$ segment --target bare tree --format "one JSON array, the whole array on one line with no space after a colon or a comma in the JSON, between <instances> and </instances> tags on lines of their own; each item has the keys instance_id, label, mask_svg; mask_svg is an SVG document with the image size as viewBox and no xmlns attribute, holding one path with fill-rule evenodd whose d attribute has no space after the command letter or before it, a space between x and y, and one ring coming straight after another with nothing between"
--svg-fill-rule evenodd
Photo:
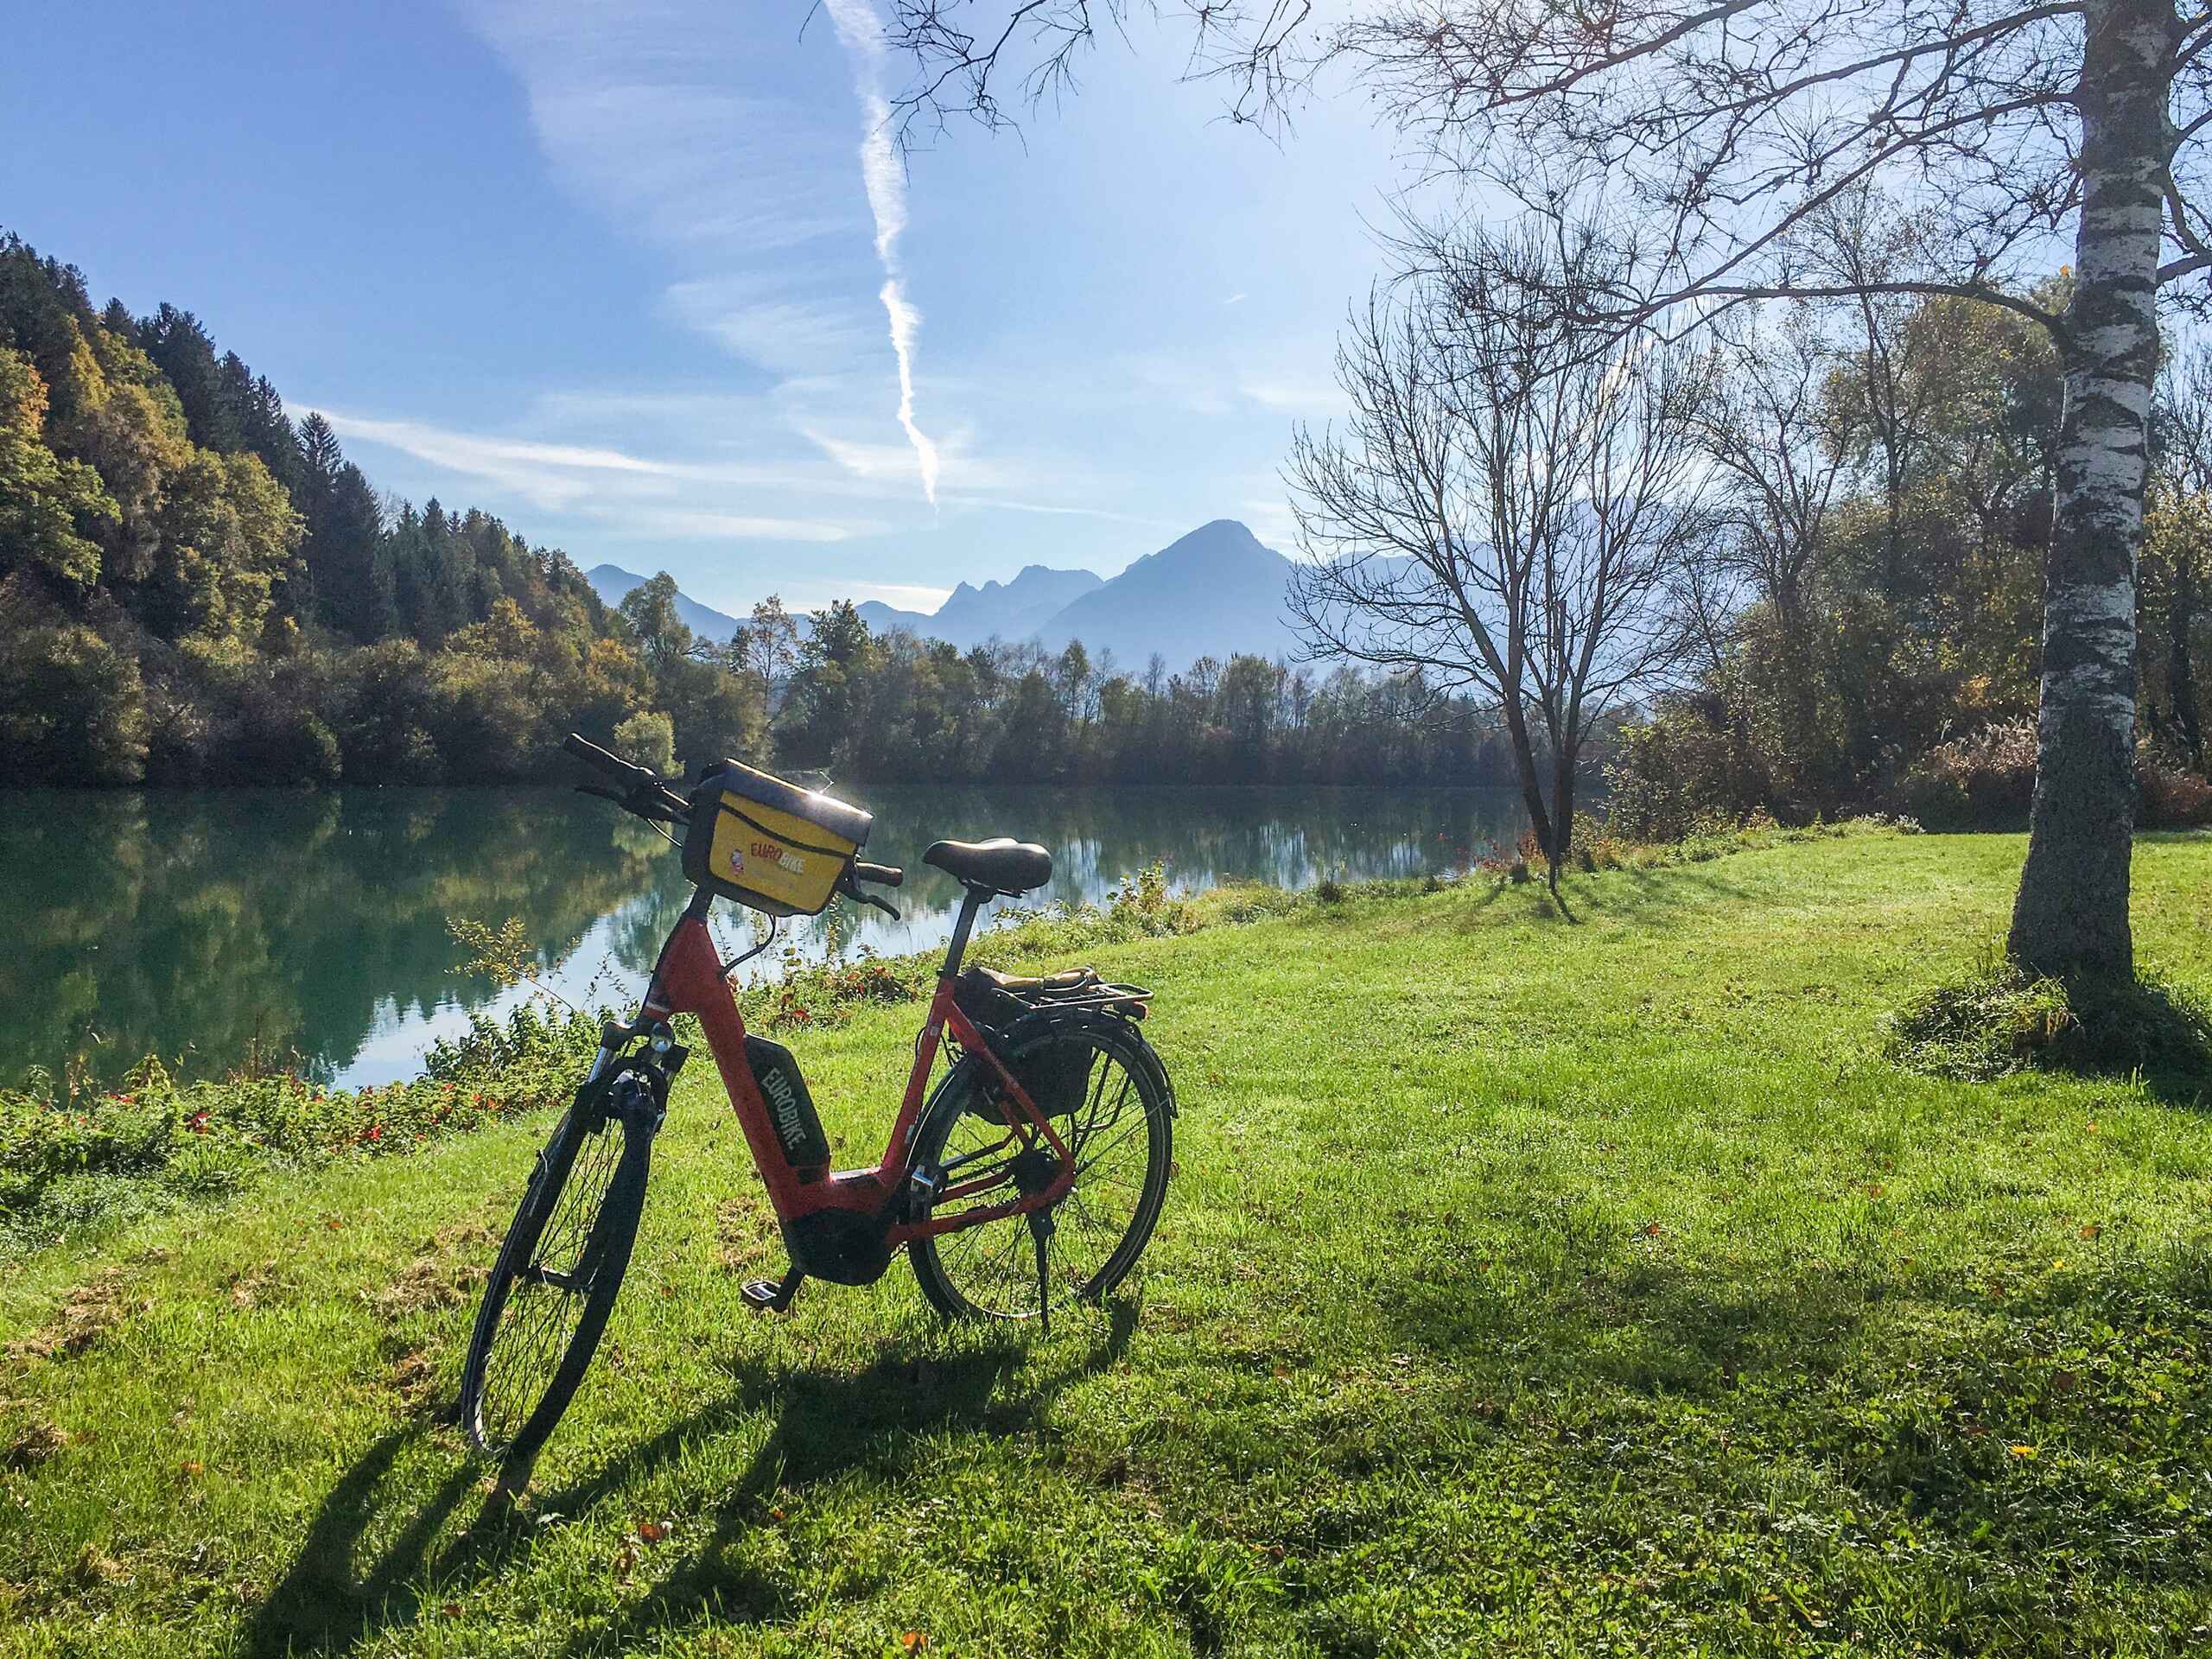
<instances>
[{"instance_id":1,"label":"bare tree","mask_svg":"<svg viewBox=\"0 0 2212 1659\"><path fill-rule=\"evenodd\" d=\"M2212 16L2181 13L2171 0L2064 0L2045 4L1959 0L1694 0L1593 14L1543 0L1429 9L1388 3L1344 31L1400 117L1487 181L1516 189L1539 215L1592 193L1642 234L1657 282L1600 296L1587 320L1625 327L1767 298L1950 293L2012 308L2051 331L2068 385L2046 574L2037 789L2008 948L2024 966L2067 977L2126 976L2133 966L2127 903L2133 802L2135 601L2159 289L2184 283L2199 297L2211 261L2199 135L2212 120L2207 81ZM1834 203L1868 186L1885 189L1912 215L1915 263L1872 277L1829 258L1816 228ZM2020 278L2072 230L2074 291L2063 316L2022 296Z\"/></svg>"},{"instance_id":2,"label":"bare tree","mask_svg":"<svg viewBox=\"0 0 2212 1659\"><path fill-rule=\"evenodd\" d=\"M728 664L733 672L752 675L760 684L765 709L774 710L781 688L799 663L799 626L785 607L779 595L772 594L756 603L747 621L739 627L728 645Z\"/></svg>"},{"instance_id":3,"label":"bare tree","mask_svg":"<svg viewBox=\"0 0 2212 1659\"><path fill-rule=\"evenodd\" d=\"M1802 639L1828 507L1844 468L1847 439L1827 391L1841 354L1824 330L1818 308L1806 302L1756 314L1746 324L1722 330L1714 347L1717 372L1711 395L1693 412L1699 435L1723 481L1726 565L1773 613L1785 640L1794 645Z\"/></svg>"},{"instance_id":4,"label":"bare tree","mask_svg":"<svg viewBox=\"0 0 2212 1659\"><path fill-rule=\"evenodd\" d=\"M915 78L891 103L898 140L905 147L942 129L948 118L964 117L994 130L1012 124L1006 105L1031 106L1075 90L1078 61L1104 29L1119 35L1137 18L1179 13L1191 29L1188 73L1226 83L1230 118L1257 124L1280 125L1320 55L1313 0L889 0L885 44L914 61Z\"/></svg>"},{"instance_id":5,"label":"bare tree","mask_svg":"<svg viewBox=\"0 0 2212 1659\"><path fill-rule=\"evenodd\" d=\"M2164 631L2164 707L2162 716L2155 695L2149 699L2152 721L2191 764L2202 766L2207 752L2195 665L2195 638L2208 601L2207 587L2212 585L2212 549L2206 543L2212 528L2212 353L2200 348L2163 376L2158 403L2159 469L2167 510L2157 542L2152 592Z\"/></svg>"},{"instance_id":6,"label":"bare tree","mask_svg":"<svg viewBox=\"0 0 2212 1659\"><path fill-rule=\"evenodd\" d=\"M1195 66L1231 78L1235 113L1268 109L1319 57L1350 56L1393 118L1450 166L1562 223L1595 200L1643 239L1650 283L1590 296L1584 321L1624 331L1768 299L1949 293L2014 308L2049 329L2063 357L2067 390L2046 570L2037 784L2008 949L2024 966L2066 977L2133 973L2128 895L2134 790L2136 563L2140 549L2160 293L2202 305L2212 259L2212 200L2203 137L2212 116L2212 13L2166 0L1666 0L1630 7L1611 0L1363 0L1347 22L1314 22L1304 4L1173 0L1196 22ZM952 0L899 0L895 40L921 64L918 109L953 90L982 93L1007 50L1037 48L1064 70L1098 15L1121 21L1126 0L990 0L976 8L1005 22L963 48L942 27ZM1917 263L1872 276L1834 259L1817 233L1822 214L1869 188L1907 207ZM2071 238L2074 288L2063 315L2024 296L2023 278Z\"/></svg>"},{"instance_id":7,"label":"bare tree","mask_svg":"<svg viewBox=\"0 0 2212 1659\"><path fill-rule=\"evenodd\" d=\"M1514 755L1524 803L1555 885L1572 842L1578 768L1591 734L1611 709L1669 679L1691 652L1694 638L1678 601L1686 569L1706 556L1715 539L1693 416L1707 365L1683 350L1641 335L1600 356L1569 331L1536 319L1501 290L1527 282L1531 264L1555 276L1553 252L1525 237L1486 248L1481 264L1497 272L1496 293L1423 273L1371 296L1338 349L1338 374L1353 409L1344 429L1299 430L1287 473L1306 563L1294 572L1289 605L1311 650L1405 674L1442 693L1474 687L1497 700ZM1589 244L1573 256L1586 276L1605 265L1602 251Z\"/></svg>"}]
</instances>

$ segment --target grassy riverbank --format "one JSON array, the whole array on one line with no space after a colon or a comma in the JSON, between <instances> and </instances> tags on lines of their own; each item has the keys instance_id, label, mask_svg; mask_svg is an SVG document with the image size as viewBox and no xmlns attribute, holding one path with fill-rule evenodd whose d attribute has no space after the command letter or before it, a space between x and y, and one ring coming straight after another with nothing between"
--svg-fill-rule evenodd
<instances>
[{"instance_id":1,"label":"grassy riverbank","mask_svg":"<svg viewBox=\"0 0 2212 1659\"><path fill-rule=\"evenodd\" d=\"M787 1322L752 1320L736 1287L778 1259L774 1228L704 1066L685 1077L661 1143L640 1251L602 1360L542 1463L528 1512L495 1518L440 1406L454 1389L474 1274L489 1256L544 1118L426 1141L416 1153L266 1174L242 1194L32 1257L0 1289L0 1651L150 1653L1381 1653L1842 1650L2192 1653L2212 1637L2212 1108L2180 1079L1936 1081L1885 1059L1885 1016L1929 982L1967 968L2003 925L2019 839L1854 835L1574 880L1564 919L1532 885L1315 898L1250 925L1080 942L1102 969L1158 988L1154 1032L1185 1098L1168 1214L1129 1302L1043 1341L936 1328L902 1268L870 1292L810 1288ZM874 1154L907 1053L913 1007L865 1005L792 1040L849 1160ZM2148 838L2137 855L2141 949L2180 982L2212 988L2212 837Z\"/></svg>"}]
</instances>

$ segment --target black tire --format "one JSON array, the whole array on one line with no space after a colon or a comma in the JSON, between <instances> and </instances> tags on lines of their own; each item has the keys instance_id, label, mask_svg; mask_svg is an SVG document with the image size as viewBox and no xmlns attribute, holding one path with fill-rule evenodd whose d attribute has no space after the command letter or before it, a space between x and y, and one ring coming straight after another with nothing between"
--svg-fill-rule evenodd
<instances>
[{"instance_id":1,"label":"black tire","mask_svg":"<svg viewBox=\"0 0 2212 1659\"><path fill-rule=\"evenodd\" d=\"M646 1077L625 1072L607 1089L588 1090L563 1118L539 1158L492 1272L475 1324L462 1379L460 1414L478 1451L513 1466L533 1459L565 1411L602 1336L632 1254L640 1218L659 1106Z\"/></svg>"},{"instance_id":2,"label":"black tire","mask_svg":"<svg viewBox=\"0 0 2212 1659\"><path fill-rule=\"evenodd\" d=\"M1082 1105L1052 1120L1078 1164L1076 1183L1052 1211L1055 1229L1047 1243L1051 1308L1103 1299L1124 1280L1149 1242L1160 1213L1173 1162L1172 1101L1162 1068L1141 1037L1118 1019L1101 1019L1017 1038L1002 1053L1011 1067L1051 1045L1079 1044L1090 1048ZM943 1317L1025 1321L1039 1314L1033 1242L1027 1216L1016 1215L912 1243L909 1255L925 1296ZM951 1167L954 1182L1007 1167L1007 1156L988 1149L1007 1133L995 1100L996 1077L981 1056L969 1056L941 1084L916 1134L915 1165ZM980 1192L966 1204L1004 1202L1009 1187Z\"/></svg>"}]
</instances>

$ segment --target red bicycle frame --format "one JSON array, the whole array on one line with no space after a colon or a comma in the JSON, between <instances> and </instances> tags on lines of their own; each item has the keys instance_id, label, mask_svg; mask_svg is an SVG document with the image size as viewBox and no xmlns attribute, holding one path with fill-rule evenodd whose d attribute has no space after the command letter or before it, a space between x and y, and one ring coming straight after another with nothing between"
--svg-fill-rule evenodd
<instances>
[{"instance_id":1,"label":"red bicycle frame","mask_svg":"<svg viewBox=\"0 0 2212 1659\"><path fill-rule=\"evenodd\" d=\"M709 895L697 893L666 942L644 998L639 1025L664 1022L677 1013L698 1016L731 1104L776 1212L787 1224L826 1211L844 1210L872 1217L899 1217L888 1224L884 1242L892 1251L917 1237L938 1236L1056 1204L1073 1185L1075 1163L1059 1134L955 1001L954 981L976 910L988 895L969 890L917 1043L901 1105L880 1160L873 1167L842 1171L796 1167L789 1161L746 1052L746 1027L706 921ZM1007 1122L1008 1136L1033 1147L1040 1135L1056 1158L1057 1173L1048 1185L1033 1193L920 1220L906 1219L901 1205L914 1174L909 1153L938 1052L947 1032L970 1054L981 1055L998 1076ZM996 1173L947 1187L931 1196L935 1205L974 1195L1009 1179Z\"/></svg>"}]
</instances>

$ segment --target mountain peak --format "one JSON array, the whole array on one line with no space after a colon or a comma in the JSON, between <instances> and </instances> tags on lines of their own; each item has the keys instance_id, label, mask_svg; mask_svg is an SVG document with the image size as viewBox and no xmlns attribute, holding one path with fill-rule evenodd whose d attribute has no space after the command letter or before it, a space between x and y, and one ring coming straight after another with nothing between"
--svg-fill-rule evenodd
<instances>
[{"instance_id":1,"label":"mountain peak","mask_svg":"<svg viewBox=\"0 0 2212 1659\"><path fill-rule=\"evenodd\" d=\"M914 623L915 630L966 647L995 637L1013 642L1033 638L1042 626L1072 601L1103 586L1104 580L1088 569L1058 570L1041 564L1026 565L1011 581L986 580L979 588L963 581L933 615Z\"/></svg>"},{"instance_id":2,"label":"mountain peak","mask_svg":"<svg viewBox=\"0 0 2212 1659\"><path fill-rule=\"evenodd\" d=\"M699 602L679 590L674 604L679 620L696 635L717 644L728 641L741 625L740 619ZM605 605L619 607L624 596L650 579L610 563L603 563L585 572L585 579Z\"/></svg>"},{"instance_id":3,"label":"mountain peak","mask_svg":"<svg viewBox=\"0 0 2212 1659\"><path fill-rule=\"evenodd\" d=\"M1071 602L1044 626L1040 637L1050 646L1080 639L1094 654L1109 649L1124 664L1142 664L1156 652L1176 668L1208 655L1221 659L1240 652L1274 658L1295 650L1299 640L1284 619L1291 561L1265 547L1241 521L1222 518L1207 523L1133 563L1110 582Z\"/></svg>"}]
</instances>

